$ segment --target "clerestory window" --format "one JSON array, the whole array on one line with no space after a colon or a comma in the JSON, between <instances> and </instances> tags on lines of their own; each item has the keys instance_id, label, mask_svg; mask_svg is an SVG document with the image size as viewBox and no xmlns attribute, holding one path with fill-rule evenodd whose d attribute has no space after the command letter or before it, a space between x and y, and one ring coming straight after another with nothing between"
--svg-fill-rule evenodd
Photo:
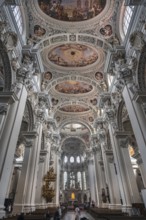
<instances>
[{"instance_id":1,"label":"clerestory window","mask_svg":"<svg viewBox=\"0 0 146 220\"><path fill-rule=\"evenodd\" d=\"M125 9L123 17L123 30L125 36L127 34L128 28L130 23L134 8L134 6L126 6Z\"/></svg>"},{"instance_id":2,"label":"clerestory window","mask_svg":"<svg viewBox=\"0 0 146 220\"><path fill-rule=\"evenodd\" d=\"M11 6L12 11L15 18L16 23L19 31L21 35L23 32L23 23L22 14L19 6Z\"/></svg>"}]
</instances>

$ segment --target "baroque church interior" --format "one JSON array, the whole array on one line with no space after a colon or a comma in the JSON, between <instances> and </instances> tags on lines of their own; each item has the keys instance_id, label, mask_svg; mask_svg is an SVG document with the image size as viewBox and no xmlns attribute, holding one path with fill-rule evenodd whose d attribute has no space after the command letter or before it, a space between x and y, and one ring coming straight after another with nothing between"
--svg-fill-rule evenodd
<instances>
[{"instance_id":1,"label":"baroque church interior","mask_svg":"<svg viewBox=\"0 0 146 220\"><path fill-rule=\"evenodd\" d=\"M118 213L122 216L144 216L146 205L146 0L0 0L0 218L16 215L23 213L27 214L60 206L67 210L74 210L76 205L82 210L87 210L90 214L89 220L97 218L99 212Z\"/></svg>"}]
</instances>

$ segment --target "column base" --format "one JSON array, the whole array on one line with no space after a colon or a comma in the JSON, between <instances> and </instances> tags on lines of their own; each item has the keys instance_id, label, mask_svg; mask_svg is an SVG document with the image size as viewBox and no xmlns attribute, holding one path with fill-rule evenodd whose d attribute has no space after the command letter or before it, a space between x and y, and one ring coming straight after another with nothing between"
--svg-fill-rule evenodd
<instances>
[{"instance_id":1,"label":"column base","mask_svg":"<svg viewBox=\"0 0 146 220\"><path fill-rule=\"evenodd\" d=\"M109 204L107 203L102 203L101 207L104 208L108 208L109 206Z\"/></svg>"},{"instance_id":2,"label":"column base","mask_svg":"<svg viewBox=\"0 0 146 220\"><path fill-rule=\"evenodd\" d=\"M57 204L55 203L48 203L48 205L47 203L48 207L57 207Z\"/></svg>"},{"instance_id":3,"label":"column base","mask_svg":"<svg viewBox=\"0 0 146 220\"><path fill-rule=\"evenodd\" d=\"M24 205L20 204L14 204L12 213L13 215L20 214L22 212L24 212Z\"/></svg>"},{"instance_id":4,"label":"column base","mask_svg":"<svg viewBox=\"0 0 146 220\"><path fill-rule=\"evenodd\" d=\"M41 204L36 203L38 204L35 204L36 209L46 209L48 206L48 204L44 204L40 203Z\"/></svg>"},{"instance_id":5,"label":"column base","mask_svg":"<svg viewBox=\"0 0 146 220\"><path fill-rule=\"evenodd\" d=\"M122 209L122 205L120 204L109 204L108 208L109 206L109 209L116 210L121 210Z\"/></svg>"},{"instance_id":6,"label":"column base","mask_svg":"<svg viewBox=\"0 0 146 220\"><path fill-rule=\"evenodd\" d=\"M6 218L6 213L4 209L6 207L0 207L0 219L4 218L5 216Z\"/></svg>"},{"instance_id":7,"label":"column base","mask_svg":"<svg viewBox=\"0 0 146 220\"><path fill-rule=\"evenodd\" d=\"M30 213L35 211L36 209L36 205L34 204L24 204L24 213Z\"/></svg>"},{"instance_id":8,"label":"column base","mask_svg":"<svg viewBox=\"0 0 146 220\"><path fill-rule=\"evenodd\" d=\"M36 210L36 205L35 204L31 205L33 204L14 204L13 210L12 214L16 215L14 214L20 214L21 212L26 213L30 213Z\"/></svg>"},{"instance_id":9,"label":"column base","mask_svg":"<svg viewBox=\"0 0 146 220\"><path fill-rule=\"evenodd\" d=\"M129 206L123 205L122 208L122 212L130 216L132 215L132 208L129 204Z\"/></svg>"}]
</instances>

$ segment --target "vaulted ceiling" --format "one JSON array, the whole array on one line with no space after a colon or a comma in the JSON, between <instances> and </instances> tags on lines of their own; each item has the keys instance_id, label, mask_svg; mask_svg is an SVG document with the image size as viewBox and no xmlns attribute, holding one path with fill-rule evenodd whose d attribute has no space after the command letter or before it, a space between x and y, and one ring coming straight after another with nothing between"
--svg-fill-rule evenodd
<instances>
[{"instance_id":1,"label":"vaulted ceiling","mask_svg":"<svg viewBox=\"0 0 146 220\"><path fill-rule=\"evenodd\" d=\"M69 151L78 153L78 148L80 152L89 148L90 148L90 144L91 136L94 132L94 121L101 115L101 111L98 106L99 97L102 92L108 91L107 75L105 73L105 67L108 49L112 49L114 39L118 40L115 34L115 13L118 9L118 5L115 0L30 0L27 4L29 24L30 22L29 31L32 39L36 45L35 47L40 51L42 58L42 63L44 67L44 72L41 77L42 82L41 87L42 91L48 94L51 99L51 111L59 129L62 140L62 150L68 153Z\"/></svg>"}]
</instances>

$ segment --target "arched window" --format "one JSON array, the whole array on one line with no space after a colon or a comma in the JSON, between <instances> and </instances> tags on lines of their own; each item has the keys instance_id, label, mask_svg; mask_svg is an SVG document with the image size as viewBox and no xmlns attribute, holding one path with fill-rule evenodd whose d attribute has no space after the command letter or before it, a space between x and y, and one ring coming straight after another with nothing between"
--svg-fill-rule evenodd
<instances>
[{"instance_id":1,"label":"arched window","mask_svg":"<svg viewBox=\"0 0 146 220\"><path fill-rule=\"evenodd\" d=\"M66 155L64 158L64 163L67 163L68 161L68 157Z\"/></svg>"},{"instance_id":2,"label":"arched window","mask_svg":"<svg viewBox=\"0 0 146 220\"><path fill-rule=\"evenodd\" d=\"M70 162L73 163L74 163L74 157L72 155L70 158Z\"/></svg>"},{"instance_id":3,"label":"arched window","mask_svg":"<svg viewBox=\"0 0 146 220\"><path fill-rule=\"evenodd\" d=\"M128 29L131 19L133 12L134 6L126 6L125 9L123 17L123 29L124 35L126 35L128 30Z\"/></svg>"},{"instance_id":4,"label":"arched window","mask_svg":"<svg viewBox=\"0 0 146 220\"><path fill-rule=\"evenodd\" d=\"M12 11L16 21L18 29L21 35L23 31L23 23L22 14L19 6L15 5L17 6L11 6Z\"/></svg>"},{"instance_id":5,"label":"arched window","mask_svg":"<svg viewBox=\"0 0 146 220\"><path fill-rule=\"evenodd\" d=\"M81 172L78 172L77 174L77 178L79 186L77 187L80 187L82 190L82 185Z\"/></svg>"},{"instance_id":6,"label":"arched window","mask_svg":"<svg viewBox=\"0 0 146 220\"><path fill-rule=\"evenodd\" d=\"M85 172L83 172L83 180L84 190L86 190L87 189L86 180Z\"/></svg>"},{"instance_id":7,"label":"arched window","mask_svg":"<svg viewBox=\"0 0 146 220\"><path fill-rule=\"evenodd\" d=\"M67 182L67 172L64 172L64 190L66 188Z\"/></svg>"},{"instance_id":8,"label":"arched window","mask_svg":"<svg viewBox=\"0 0 146 220\"><path fill-rule=\"evenodd\" d=\"M81 161L79 156L78 155L76 159L77 163L78 163L82 162Z\"/></svg>"},{"instance_id":9,"label":"arched window","mask_svg":"<svg viewBox=\"0 0 146 220\"><path fill-rule=\"evenodd\" d=\"M82 155L81 160L83 163L84 161L84 157Z\"/></svg>"},{"instance_id":10,"label":"arched window","mask_svg":"<svg viewBox=\"0 0 146 220\"><path fill-rule=\"evenodd\" d=\"M107 78L109 87L110 87L113 81L113 77L114 78L112 75L108 75L108 77Z\"/></svg>"}]
</instances>

